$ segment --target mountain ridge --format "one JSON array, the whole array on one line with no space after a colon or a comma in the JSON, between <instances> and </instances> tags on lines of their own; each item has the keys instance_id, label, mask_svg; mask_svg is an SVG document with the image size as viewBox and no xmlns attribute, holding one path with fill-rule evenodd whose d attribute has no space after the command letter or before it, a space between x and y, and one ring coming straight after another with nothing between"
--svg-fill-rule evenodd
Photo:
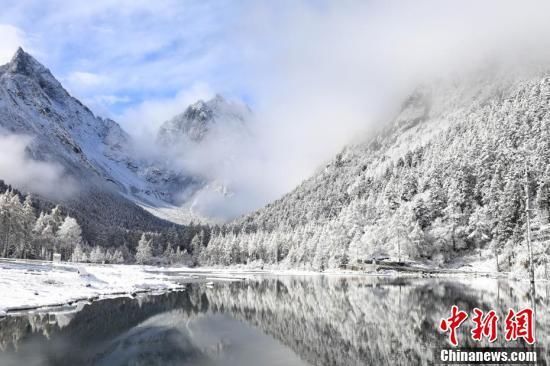
<instances>
[{"instance_id":1,"label":"mountain ridge","mask_svg":"<svg viewBox=\"0 0 550 366\"><path fill-rule=\"evenodd\" d=\"M125 230L134 228L153 231L175 225L152 215L140 206L171 206L173 201L173 194L186 187L199 187L203 184L199 177L187 176L151 159L136 157L132 139L115 121L95 116L93 112L78 100L70 95L48 69L20 47L9 63L0 67L0 127L8 134L33 137L26 147L26 154L32 160L55 163L63 168L63 177L70 177L76 188L72 195L63 194L64 187L52 187L61 194L53 196L40 198L61 203L82 222L85 235L89 240L97 240L111 230L121 233ZM102 208L103 215L99 214L94 205ZM135 216L134 222L124 218ZM25 191L27 187L18 187Z\"/></svg>"}]
</instances>

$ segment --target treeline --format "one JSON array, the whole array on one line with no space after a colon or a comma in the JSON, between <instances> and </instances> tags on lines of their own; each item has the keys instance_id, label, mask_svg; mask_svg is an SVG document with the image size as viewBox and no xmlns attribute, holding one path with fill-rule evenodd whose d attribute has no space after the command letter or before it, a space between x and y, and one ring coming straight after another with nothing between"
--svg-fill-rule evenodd
<instances>
[{"instance_id":1,"label":"treeline","mask_svg":"<svg viewBox=\"0 0 550 366\"><path fill-rule=\"evenodd\" d=\"M0 234L2 246L2 257L30 259L40 259L51 260L54 253L59 253L63 259L67 260L71 258L74 247L82 242L80 226L74 218L62 214L59 205L49 212L42 212L38 215L30 196L23 197L12 190L8 190L0 195Z\"/></svg>"},{"instance_id":2,"label":"treeline","mask_svg":"<svg viewBox=\"0 0 550 366\"><path fill-rule=\"evenodd\" d=\"M44 200L25 195L0 180L0 257L11 258L53 260L53 253L60 253L62 261L102 263L178 264L197 265L200 251L210 239L211 228L206 225L172 226L160 232L156 232L122 229L111 232L107 246L103 241L90 240L82 229L78 220L68 214L69 210L59 205L55 206Z\"/></svg>"}]
</instances>

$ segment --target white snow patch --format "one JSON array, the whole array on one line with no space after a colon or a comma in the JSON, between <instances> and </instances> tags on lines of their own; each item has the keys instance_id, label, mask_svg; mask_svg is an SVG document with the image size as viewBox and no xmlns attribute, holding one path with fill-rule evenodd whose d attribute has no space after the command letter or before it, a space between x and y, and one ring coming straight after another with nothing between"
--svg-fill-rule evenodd
<instances>
[{"instance_id":1,"label":"white snow patch","mask_svg":"<svg viewBox=\"0 0 550 366\"><path fill-rule=\"evenodd\" d=\"M190 273L167 274L159 268L147 266L127 265L107 265L56 263L40 261L8 260L0 260L0 294L0 317L8 312L17 310L60 305L77 301L94 299L100 297L121 296L143 291L163 291L181 289L182 283L193 278ZM215 274L209 274L209 281L218 280ZM227 276L223 275L223 280L227 280Z\"/></svg>"}]
</instances>

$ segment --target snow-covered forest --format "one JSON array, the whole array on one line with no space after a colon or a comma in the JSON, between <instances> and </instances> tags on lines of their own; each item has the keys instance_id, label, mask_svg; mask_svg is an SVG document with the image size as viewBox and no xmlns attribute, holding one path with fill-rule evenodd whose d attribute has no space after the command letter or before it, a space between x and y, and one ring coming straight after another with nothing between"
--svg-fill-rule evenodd
<instances>
[{"instance_id":1,"label":"snow-covered forest","mask_svg":"<svg viewBox=\"0 0 550 366\"><path fill-rule=\"evenodd\" d=\"M128 244L104 247L88 241L82 234L82 230L77 220L66 213L64 208L58 205L50 209L41 210L40 207L46 206L44 202L6 186L4 192L0 192L0 257L9 258L52 260L54 253L60 254L63 261L119 264L124 263L153 264L157 263L198 265L198 254L208 238L209 226L190 227L178 230L174 228L163 233L143 232L134 243L130 240L137 235L129 230L127 237L122 237ZM190 234L194 235L190 239L186 239Z\"/></svg>"},{"instance_id":2,"label":"snow-covered forest","mask_svg":"<svg viewBox=\"0 0 550 366\"><path fill-rule=\"evenodd\" d=\"M38 216L30 195L23 197L11 190L0 194L0 229L2 257L19 258L27 259L27 258L51 260L54 252L61 254L61 259L70 260L76 249L80 248L82 242L80 226L74 218L62 215L58 205L49 212L40 212Z\"/></svg>"},{"instance_id":3,"label":"snow-covered forest","mask_svg":"<svg viewBox=\"0 0 550 366\"><path fill-rule=\"evenodd\" d=\"M109 263L123 263L125 260L120 249L105 250L98 246L90 247L82 238L82 230L76 219L67 215L64 215L60 206L56 206L50 211L40 211L35 208L31 195L23 196L10 189L0 194L0 230L2 257L7 258L32 259L52 260L55 253L60 254L60 260L78 262Z\"/></svg>"},{"instance_id":4,"label":"snow-covered forest","mask_svg":"<svg viewBox=\"0 0 550 366\"><path fill-rule=\"evenodd\" d=\"M273 264L319 270L334 268L361 260L388 257L398 260L428 260L437 265L444 265L469 253L479 253L494 268L503 271L525 269L528 263L526 243L526 205L528 196L536 271L540 276L546 269L548 247L544 239L549 236L548 216L550 205L550 77L538 76L524 79L504 79L497 83L493 77L447 87L433 86L419 89L405 104L393 124L367 142L348 147L315 175L283 198L236 222L231 230L215 232L201 258L204 264Z\"/></svg>"}]
</instances>

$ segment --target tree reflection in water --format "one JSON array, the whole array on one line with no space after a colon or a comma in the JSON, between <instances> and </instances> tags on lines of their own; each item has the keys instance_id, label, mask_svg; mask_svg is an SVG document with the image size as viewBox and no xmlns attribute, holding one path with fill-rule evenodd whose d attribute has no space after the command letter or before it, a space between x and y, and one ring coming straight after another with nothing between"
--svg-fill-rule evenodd
<instances>
[{"instance_id":1,"label":"tree reflection in water","mask_svg":"<svg viewBox=\"0 0 550 366\"><path fill-rule=\"evenodd\" d=\"M507 282L484 278L456 280L321 276L293 277L289 276L273 277L260 276L241 282L217 283L212 289L200 284L187 285L187 291L147 297L103 300L66 314L51 314L37 313L0 320L0 365L32 364L59 365L258 365L433 365L433 348L447 345L447 336L437 330L440 319L449 316L452 304L469 313L476 307L486 311L494 309L499 316L499 337L493 346L526 346L523 342L509 343L504 342L504 317L509 308L519 309L535 305L537 311L536 326L537 345L544 347L548 344L548 285L538 285L535 297L530 292L527 284L516 282ZM459 330L460 346L486 346L490 344L474 342L469 336L472 324L469 319Z\"/></svg>"}]
</instances>

